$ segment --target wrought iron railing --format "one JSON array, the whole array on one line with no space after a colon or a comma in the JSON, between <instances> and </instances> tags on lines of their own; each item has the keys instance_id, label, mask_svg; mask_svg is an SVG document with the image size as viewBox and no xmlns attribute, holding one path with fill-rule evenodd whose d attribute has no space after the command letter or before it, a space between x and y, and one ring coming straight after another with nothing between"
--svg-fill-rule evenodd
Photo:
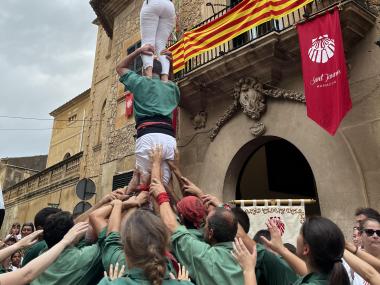
<instances>
[{"instance_id":1,"label":"wrought iron railing","mask_svg":"<svg viewBox=\"0 0 380 285\"><path fill-rule=\"evenodd\" d=\"M215 48L205 52L191 59L185 64L185 68L181 71L175 74L175 80L177 81L185 77L189 73L204 65L213 61L241 47L259 39L268 34L274 32L281 32L291 28L297 23L315 14L339 5L345 5L346 3L353 2L370 11L367 0L348 0L344 1L334 0L314 0L314 1L299 9L285 16L278 20L272 20L260 25L229 41ZM216 19L229 12L236 4L233 6L228 6L216 13L212 16L193 27L196 28L204 25ZM175 44L173 42L169 44Z\"/></svg>"}]
</instances>

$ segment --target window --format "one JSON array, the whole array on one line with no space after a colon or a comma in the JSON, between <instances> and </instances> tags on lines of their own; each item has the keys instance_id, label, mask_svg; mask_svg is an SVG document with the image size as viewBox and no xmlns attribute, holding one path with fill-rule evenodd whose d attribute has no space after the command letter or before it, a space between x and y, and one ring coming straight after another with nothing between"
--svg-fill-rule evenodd
<instances>
[{"instance_id":1,"label":"window","mask_svg":"<svg viewBox=\"0 0 380 285\"><path fill-rule=\"evenodd\" d=\"M131 70L132 70L137 73L141 73L142 71L142 67L143 65L142 60L140 56L138 56L134 61L128 68ZM141 47L141 41L138 42L131 46L127 49L127 54L130 54L140 47Z\"/></svg>"},{"instance_id":2,"label":"window","mask_svg":"<svg viewBox=\"0 0 380 285\"><path fill-rule=\"evenodd\" d=\"M68 118L68 123L72 123L76 121L77 119L77 114L73 115Z\"/></svg>"},{"instance_id":3,"label":"window","mask_svg":"<svg viewBox=\"0 0 380 285\"><path fill-rule=\"evenodd\" d=\"M122 174L116 175L113 177L113 181L112 190L113 191L119 188L122 188L128 185L131 180L133 175L133 171L129 171Z\"/></svg>"}]
</instances>

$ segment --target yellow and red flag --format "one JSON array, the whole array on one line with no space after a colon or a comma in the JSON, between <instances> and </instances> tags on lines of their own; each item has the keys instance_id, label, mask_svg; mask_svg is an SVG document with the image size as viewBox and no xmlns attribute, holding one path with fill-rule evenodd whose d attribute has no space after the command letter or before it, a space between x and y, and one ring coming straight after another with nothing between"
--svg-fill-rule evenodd
<instances>
[{"instance_id":1,"label":"yellow and red flag","mask_svg":"<svg viewBox=\"0 0 380 285\"><path fill-rule=\"evenodd\" d=\"M259 25L271 20L280 18L288 14L313 1L314 0L244 0L227 13L216 19L204 25L184 33L183 38L168 49L173 53L173 71L176 73L184 68L187 61L196 56L220 45Z\"/></svg>"}]
</instances>

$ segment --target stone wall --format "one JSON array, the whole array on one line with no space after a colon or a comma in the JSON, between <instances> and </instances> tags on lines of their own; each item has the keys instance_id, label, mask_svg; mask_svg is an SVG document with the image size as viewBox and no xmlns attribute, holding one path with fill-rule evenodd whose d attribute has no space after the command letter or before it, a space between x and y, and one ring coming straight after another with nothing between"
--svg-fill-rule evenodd
<instances>
[{"instance_id":1,"label":"stone wall","mask_svg":"<svg viewBox=\"0 0 380 285\"><path fill-rule=\"evenodd\" d=\"M380 24L377 19L377 24L363 40L357 44L347 56L347 60L351 66L350 85L353 108L347 115L335 136L330 136L322 129L306 116L305 104L271 98L267 99L267 111L261 119L267 130L265 135L283 138L295 145L304 155L311 166L315 179L322 214L337 222L349 238L351 234L353 212L357 207L368 206L379 209L380 201L379 187L380 167L380 87L380 47L374 43L380 38ZM208 112L208 122L203 130L194 130L190 119L195 115L182 110L179 136L181 148L182 166L184 174L198 183L200 187L226 201L234 199L240 169L230 170L235 166L243 167L242 163L234 163L236 156L245 145L253 140L249 130L253 122L247 116L240 112L224 126L214 141L210 142L207 135L232 101L231 97L215 100L205 95L203 108ZM300 68L297 72L285 75L279 86L286 89L303 91L302 72Z\"/></svg>"}]
</instances>

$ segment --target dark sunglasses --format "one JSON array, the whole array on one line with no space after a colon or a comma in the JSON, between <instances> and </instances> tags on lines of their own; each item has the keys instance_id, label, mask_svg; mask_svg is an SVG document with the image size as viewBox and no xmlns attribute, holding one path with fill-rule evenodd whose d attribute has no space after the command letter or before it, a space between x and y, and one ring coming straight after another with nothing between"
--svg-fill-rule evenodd
<instances>
[{"instance_id":1,"label":"dark sunglasses","mask_svg":"<svg viewBox=\"0 0 380 285\"><path fill-rule=\"evenodd\" d=\"M373 236L374 234L375 232L377 236L380 237L380 230L366 229L362 230L368 235L366 236Z\"/></svg>"}]
</instances>

